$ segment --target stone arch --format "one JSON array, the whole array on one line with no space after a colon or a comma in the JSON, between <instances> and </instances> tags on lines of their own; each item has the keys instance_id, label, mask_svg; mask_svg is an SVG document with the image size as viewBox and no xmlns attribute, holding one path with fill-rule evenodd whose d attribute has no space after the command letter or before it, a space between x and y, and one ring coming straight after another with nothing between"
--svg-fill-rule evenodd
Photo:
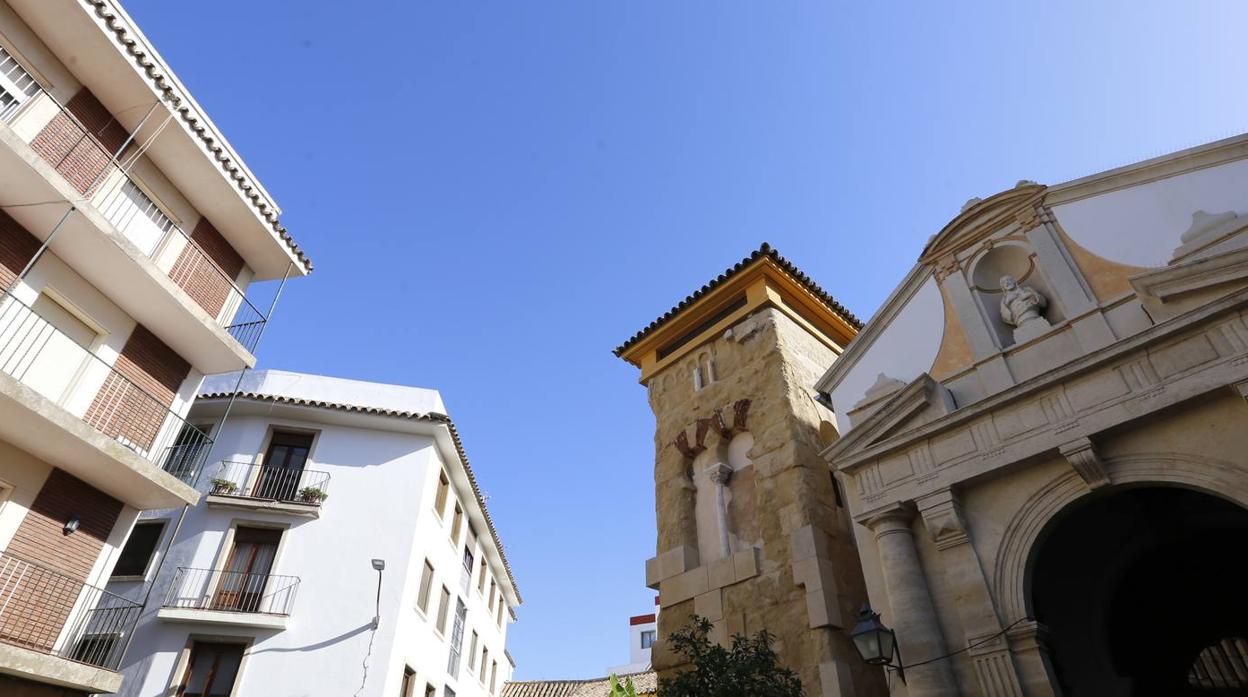
<instances>
[{"instance_id":1,"label":"stone arch","mask_svg":"<svg viewBox=\"0 0 1248 697\"><path fill-rule=\"evenodd\" d=\"M993 579L993 592L1006 623L1030 616L1029 577L1041 534L1055 519L1058 514L1072 503L1092 493L1074 470L1057 477L1038 489L1024 504L1009 522L997 551ZM1248 510L1248 491L1243 468L1232 462L1178 453L1154 453L1105 459L1105 467L1114 488L1144 484L1184 487L1230 501ZM1219 488L1211 488L1215 481Z\"/></svg>"}]
</instances>

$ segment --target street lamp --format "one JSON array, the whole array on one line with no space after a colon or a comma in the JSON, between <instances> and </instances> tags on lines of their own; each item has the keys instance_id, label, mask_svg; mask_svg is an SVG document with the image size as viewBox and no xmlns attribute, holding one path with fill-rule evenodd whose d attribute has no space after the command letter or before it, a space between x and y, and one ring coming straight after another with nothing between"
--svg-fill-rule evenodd
<instances>
[{"instance_id":1,"label":"street lamp","mask_svg":"<svg viewBox=\"0 0 1248 697\"><path fill-rule=\"evenodd\" d=\"M386 567L386 563L384 559L371 559L372 568L377 571L378 575L377 595L376 604L376 610L373 622L373 629L375 630L379 627L380 601L382 578L382 573Z\"/></svg>"},{"instance_id":2,"label":"street lamp","mask_svg":"<svg viewBox=\"0 0 1248 697\"><path fill-rule=\"evenodd\" d=\"M873 611L868 604L864 604L857 623L849 633L850 638L863 661L868 664L892 667L896 669L901 680L905 682L903 666L895 632L881 623L879 614ZM896 664L892 662L896 657Z\"/></svg>"}]
</instances>

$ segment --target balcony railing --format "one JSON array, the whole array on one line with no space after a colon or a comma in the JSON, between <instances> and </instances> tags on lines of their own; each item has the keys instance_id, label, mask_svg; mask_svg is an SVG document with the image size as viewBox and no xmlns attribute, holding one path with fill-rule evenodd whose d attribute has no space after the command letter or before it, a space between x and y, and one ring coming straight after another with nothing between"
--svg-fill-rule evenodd
<instances>
[{"instance_id":1,"label":"balcony railing","mask_svg":"<svg viewBox=\"0 0 1248 697\"><path fill-rule=\"evenodd\" d=\"M5 89L3 68L5 56L0 55L0 120L10 123L19 122L25 112L21 107L44 100L58 111L29 142L33 148L91 203L146 256L155 261L166 255L178 254L168 273L170 277L247 350L254 353L267 318L246 296L236 283L206 251L159 207L128 172L129 165L117 161L120 154L109 151L89 128L48 92L26 83L19 102L6 103L5 97L16 88Z\"/></svg>"},{"instance_id":2,"label":"balcony railing","mask_svg":"<svg viewBox=\"0 0 1248 697\"><path fill-rule=\"evenodd\" d=\"M171 584L163 607L287 616L291 613L300 577L258 573L250 573L222 570L179 567Z\"/></svg>"},{"instance_id":3,"label":"balcony railing","mask_svg":"<svg viewBox=\"0 0 1248 697\"><path fill-rule=\"evenodd\" d=\"M0 553L0 641L111 670L118 669L126 639L133 630L142 610L141 605L89 584L8 554Z\"/></svg>"},{"instance_id":4,"label":"balcony railing","mask_svg":"<svg viewBox=\"0 0 1248 697\"><path fill-rule=\"evenodd\" d=\"M318 506L327 498L327 489L330 476L327 472L303 469L271 467L251 463L232 461L222 461L211 482L213 494Z\"/></svg>"},{"instance_id":5,"label":"balcony railing","mask_svg":"<svg viewBox=\"0 0 1248 697\"><path fill-rule=\"evenodd\" d=\"M0 293L0 371L23 383L78 417L101 433L116 440L139 456L187 483L193 483L212 447L213 441L203 431L189 424L166 405L6 290Z\"/></svg>"}]
</instances>

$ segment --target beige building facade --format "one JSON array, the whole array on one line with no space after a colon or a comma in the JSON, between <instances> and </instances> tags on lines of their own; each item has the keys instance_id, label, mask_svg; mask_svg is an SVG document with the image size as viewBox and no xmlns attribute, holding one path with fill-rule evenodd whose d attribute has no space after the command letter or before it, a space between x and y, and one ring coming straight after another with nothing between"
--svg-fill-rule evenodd
<instances>
[{"instance_id":1,"label":"beige building facade","mask_svg":"<svg viewBox=\"0 0 1248 697\"><path fill-rule=\"evenodd\" d=\"M914 268L847 350L815 385L840 436L821 452L843 484L871 605L898 634L907 681L890 680L893 695L1011 697L1242 694L1248 687L1248 609L1245 550L1248 537L1248 148L1243 136L1054 186L1025 182L985 200L974 199L924 247Z\"/></svg>"},{"instance_id":2,"label":"beige building facade","mask_svg":"<svg viewBox=\"0 0 1248 697\"><path fill-rule=\"evenodd\" d=\"M812 388L824 368L833 363L858 330L857 319L766 244L618 348L615 353L639 368L655 416L657 549L646 565L647 585L659 591L658 639L652 650L652 665L661 678L681 668L681 659L668 648L665 637L688 624L694 614L712 621L714 639L727 643L733 635L770 631L782 663L797 672L809 695L884 695L883 675L859 661L845 633L866 597L850 520L837 487L819 453L829 432L819 430L828 413Z\"/></svg>"}]
</instances>

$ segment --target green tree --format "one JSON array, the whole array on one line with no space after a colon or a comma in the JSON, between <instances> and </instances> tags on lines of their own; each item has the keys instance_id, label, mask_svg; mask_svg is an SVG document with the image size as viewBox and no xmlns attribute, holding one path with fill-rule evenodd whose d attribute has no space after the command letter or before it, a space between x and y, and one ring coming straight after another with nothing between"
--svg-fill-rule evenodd
<instances>
[{"instance_id":1,"label":"green tree","mask_svg":"<svg viewBox=\"0 0 1248 697\"><path fill-rule=\"evenodd\" d=\"M609 697L638 697L633 683L631 677L626 678L626 682L623 684L619 683L618 679L613 673L610 677L610 685L611 691Z\"/></svg>"},{"instance_id":2,"label":"green tree","mask_svg":"<svg viewBox=\"0 0 1248 697\"><path fill-rule=\"evenodd\" d=\"M712 625L708 620L695 615L687 627L670 635L667 640L672 650L687 659L691 667L672 678L662 679L659 688L660 697L803 697L801 682L793 671L778 665L776 655L771 646L774 636L764 630L751 637L736 635L731 638L731 646L726 648L710 640L709 635Z\"/></svg>"}]
</instances>

